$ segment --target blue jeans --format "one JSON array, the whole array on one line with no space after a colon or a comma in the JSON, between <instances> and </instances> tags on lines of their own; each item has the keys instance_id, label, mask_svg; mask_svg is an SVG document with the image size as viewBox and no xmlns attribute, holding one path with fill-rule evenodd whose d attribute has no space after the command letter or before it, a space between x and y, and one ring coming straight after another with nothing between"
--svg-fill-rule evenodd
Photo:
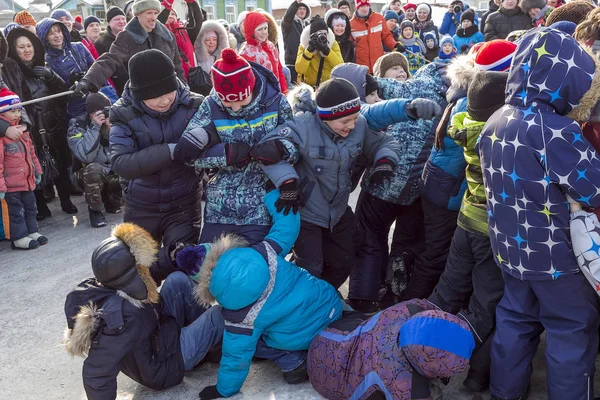
<instances>
[{"instance_id":1,"label":"blue jeans","mask_svg":"<svg viewBox=\"0 0 600 400\"><path fill-rule=\"evenodd\" d=\"M224 327L224 322L221 312L221 308L217 306L207 309L197 304L194 298L194 292L195 284L189 276L177 270L169 275L162 286L160 293L164 312L173 317L181 330L180 335L180 345L186 371L191 370L206 356L207 352L216 347L220 346L222 339Z\"/></svg>"},{"instance_id":2,"label":"blue jeans","mask_svg":"<svg viewBox=\"0 0 600 400\"><path fill-rule=\"evenodd\" d=\"M254 356L260 358L271 360L279 367L282 372L289 372L301 366L305 361L307 357L307 351L291 351L275 349L268 346L261 337L257 344Z\"/></svg>"}]
</instances>

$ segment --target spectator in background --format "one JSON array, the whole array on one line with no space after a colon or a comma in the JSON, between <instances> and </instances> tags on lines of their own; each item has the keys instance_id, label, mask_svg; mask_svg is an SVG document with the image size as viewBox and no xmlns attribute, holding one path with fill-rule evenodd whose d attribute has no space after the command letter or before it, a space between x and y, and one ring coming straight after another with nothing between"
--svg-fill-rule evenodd
<instances>
[{"instance_id":1,"label":"spectator in background","mask_svg":"<svg viewBox=\"0 0 600 400\"><path fill-rule=\"evenodd\" d=\"M453 38L454 46L457 50L459 54L467 54L473 45L484 41L484 35L480 32L478 27L475 23L475 13L470 8L461 14L461 27L457 31Z\"/></svg>"},{"instance_id":2,"label":"spectator in background","mask_svg":"<svg viewBox=\"0 0 600 400\"><path fill-rule=\"evenodd\" d=\"M100 20L96 17L91 15L86 17L84 21L84 25L85 36L83 36L81 40L82 44L86 47L94 59L98 58L99 54L94 44L100 36L101 29L100 28Z\"/></svg>"},{"instance_id":3,"label":"spectator in background","mask_svg":"<svg viewBox=\"0 0 600 400\"><path fill-rule=\"evenodd\" d=\"M301 42L301 36L304 29L310 22L310 8L300 0L296 0L291 3L286 12L281 23L281 28L283 36L285 65L289 68L292 82L296 82L298 74L295 68L299 46Z\"/></svg>"},{"instance_id":4,"label":"spectator in background","mask_svg":"<svg viewBox=\"0 0 600 400\"><path fill-rule=\"evenodd\" d=\"M356 64L368 66L371 73L376 60L384 54L383 44L390 49L395 49L401 52L405 51L404 47L396 41L387 26L382 15L372 11L369 0L357 0L356 4L357 8L353 17L350 22L351 30L355 43Z\"/></svg>"},{"instance_id":5,"label":"spectator in background","mask_svg":"<svg viewBox=\"0 0 600 400\"><path fill-rule=\"evenodd\" d=\"M81 35L78 30L73 30L73 18L69 11L62 9L56 9L50 14L50 18L57 20L62 23L67 27L68 32L70 36L70 42L81 42Z\"/></svg>"},{"instance_id":6,"label":"spectator in background","mask_svg":"<svg viewBox=\"0 0 600 400\"><path fill-rule=\"evenodd\" d=\"M221 53L225 48L229 47L229 43L227 33L221 24L216 21L209 20L204 22L199 34L194 45L194 48L197 66L190 71L190 76L189 83L191 91L208 96L213 86L210 72L213 65L217 60L221 58Z\"/></svg>"},{"instance_id":7,"label":"spectator in background","mask_svg":"<svg viewBox=\"0 0 600 400\"><path fill-rule=\"evenodd\" d=\"M230 29L231 33L235 36L237 43L236 51L240 49L242 45L246 40L243 28L243 22L248 12L243 10L239 15L236 23L230 25Z\"/></svg>"},{"instance_id":8,"label":"spectator in background","mask_svg":"<svg viewBox=\"0 0 600 400\"><path fill-rule=\"evenodd\" d=\"M337 5L337 8L343 13L350 19L352 15L352 9L349 1L347 0L340 0Z\"/></svg>"},{"instance_id":9,"label":"spectator in background","mask_svg":"<svg viewBox=\"0 0 600 400\"><path fill-rule=\"evenodd\" d=\"M77 31L82 31L83 29L83 18L81 15L77 15L74 19L73 24L73 29L75 29Z\"/></svg>"},{"instance_id":10,"label":"spectator in background","mask_svg":"<svg viewBox=\"0 0 600 400\"><path fill-rule=\"evenodd\" d=\"M412 3L406 3L403 7L404 13L405 11L405 15L404 19L407 19L411 21L411 22L415 20L416 16L416 5Z\"/></svg>"},{"instance_id":11,"label":"spectator in background","mask_svg":"<svg viewBox=\"0 0 600 400\"><path fill-rule=\"evenodd\" d=\"M505 39L508 35L510 33L517 30L527 30L532 28L532 22L530 17L522 12L518 5L518 0L503 0L499 10L489 15L486 24L484 35L486 42L496 39Z\"/></svg>"},{"instance_id":12,"label":"spectator in background","mask_svg":"<svg viewBox=\"0 0 600 400\"><path fill-rule=\"evenodd\" d=\"M188 77L189 69L195 67L196 63L194 57L194 44L201 29L203 22L203 16L198 2L194 0L186 0L188 11L188 20L185 24L179 19L177 14L173 7L174 0L165 0L161 3L165 9L158 15L158 20L162 23L172 32L175 37L178 48L182 66L186 80Z\"/></svg>"},{"instance_id":13,"label":"spectator in background","mask_svg":"<svg viewBox=\"0 0 600 400\"><path fill-rule=\"evenodd\" d=\"M32 15L28 11L24 10L15 14L13 21L26 29L30 30L34 35L36 32L36 25L37 23Z\"/></svg>"},{"instance_id":14,"label":"spectator in background","mask_svg":"<svg viewBox=\"0 0 600 400\"><path fill-rule=\"evenodd\" d=\"M562 6L565 5L565 1L561 0L547 0L547 5L556 9L557 8Z\"/></svg>"},{"instance_id":15,"label":"spectator in background","mask_svg":"<svg viewBox=\"0 0 600 400\"><path fill-rule=\"evenodd\" d=\"M344 62L355 62L355 50L354 43L351 38L350 20L346 14L340 10L335 8L329 10L325 15L325 19L329 28L334 34L340 48L340 51Z\"/></svg>"},{"instance_id":16,"label":"spectator in background","mask_svg":"<svg viewBox=\"0 0 600 400\"><path fill-rule=\"evenodd\" d=\"M415 35L413 23L410 20L406 19L400 25L401 34L399 42L404 46L405 50L404 54L408 60L409 68L411 74L414 74L419 68L425 64L425 57L426 49L424 44L420 38Z\"/></svg>"},{"instance_id":17,"label":"spectator in background","mask_svg":"<svg viewBox=\"0 0 600 400\"><path fill-rule=\"evenodd\" d=\"M400 37L400 30L399 25L400 21L397 13L391 10L389 10L384 13L385 24L392 33L394 40L398 41ZM386 46L386 51L390 51Z\"/></svg>"},{"instance_id":18,"label":"spectator in background","mask_svg":"<svg viewBox=\"0 0 600 400\"><path fill-rule=\"evenodd\" d=\"M436 38L439 38L439 31L437 27L432 20L432 9L430 5L426 3L422 3L417 6L416 13L416 18L414 22L414 26L416 35L424 42L424 35L428 32L433 32Z\"/></svg>"},{"instance_id":19,"label":"spectator in background","mask_svg":"<svg viewBox=\"0 0 600 400\"><path fill-rule=\"evenodd\" d=\"M228 39L229 47L233 49L237 49L237 40L234 34L231 33L229 24L227 20L223 19L219 19L218 22L224 27L227 34Z\"/></svg>"},{"instance_id":20,"label":"spectator in background","mask_svg":"<svg viewBox=\"0 0 600 400\"><path fill-rule=\"evenodd\" d=\"M555 5L548 3L554 9L548 17L546 21L546 26L550 26L555 23L561 21L571 21L577 25L584 21L595 8L594 4L587 1L580 0L576 0L563 5Z\"/></svg>"},{"instance_id":21,"label":"spectator in background","mask_svg":"<svg viewBox=\"0 0 600 400\"><path fill-rule=\"evenodd\" d=\"M501 4L502 4L502 0L489 0L488 7L488 9L481 18L480 29L481 32L484 33L485 25L487 19L490 14L498 10Z\"/></svg>"},{"instance_id":22,"label":"spectator in background","mask_svg":"<svg viewBox=\"0 0 600 400\"><path fill-rule=\"evenodd\" d=\"M406 18L402 4L400 0L390 0L390 2L381 9L381 14L384 15L389 10L393 11L397 13L399 17L399 21L401 21Z\"/></svg>"},{"instance_id":23,"label":"spectator in background","mask_svg":"<svg viewBox=\"0 0 600 400\"><path fill-rule=\"evenodd\" d=\"M118 33L124 30L127 23L125 14L121 8L113 6L108 9L106 16L108 25L105 32L101 33L99 37L94 44L99 56L109 51L110 47L115 40ZM111 76L111 80L114 85L118 96L120 96L128 79L127 67L122 65L117 67L115 73Z\"/></svg>"},{"instance_id":24,"label":"spectator in background","mask_svg":"<svg viewBox=\"0 0 600 400\"><path fill-rule=\"evenodd\" d=\"M448 7L448 10L445 14L441 25L439 31L443 35L447 35L452 36L456 34L456 30L460 27L460 18L463 12L469 8L469 5L464 4L462 0L453 0ZM475 23L478 23L478 18L479 17L475 16Z\"/></svg>"},{"instance_id":25,"label":"spectator in background","mask_svg":"<svg viewBox=\"0 0 600 400\"><path fill-rule=\"evenodd\" d=\"M545 26L547 19L554 9L546 4L546 0L521 0L520 7L525 14L529 15L532 21L533 27Z\"/></svg>"},{"instance_id":26,"label":"spectator in background","mask_svg":"<svg viewBox=\"0 0 600 400\"><path fill-rule=\"evenodd\" d=\"M125 14L127 22L134 18L133 9L134 0L128 0L124 5L123 10Z\"/></svg>"},{"instance_id":27,"label":"spectator in background","mask_svg":"<svg viewBox=\"0 0 600 400\"><path fill-rule=\"evenodd\" d=\"M425 57L429 62L434 61L435 58L438 57L440 48L439 47L439 38L435 36L434 32L428 32L424 34L423 41L425 45L426 50Z\"/></svg>"}]
</instances>

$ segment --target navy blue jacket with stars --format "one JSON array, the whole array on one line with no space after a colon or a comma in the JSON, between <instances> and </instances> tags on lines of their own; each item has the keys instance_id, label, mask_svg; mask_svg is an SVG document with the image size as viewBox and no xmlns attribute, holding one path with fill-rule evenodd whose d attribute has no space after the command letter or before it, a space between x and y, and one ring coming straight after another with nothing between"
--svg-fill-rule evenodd
<instances>
[{"instance_id":1,"label":"navy blue jacket with stars","mask_svg":"<svg viewBox=\"0 0 600 400\"><path fill-rule=\"evenodd\" d=\"M600 157L583 135L579 125L576 121L586 117L598 99L600 90L600 73L593 58L570 36L549 28L537 28L526 33L517 49L508 78L506 105L495 113L484 127L478 144L487 198L489 233L493 252L498 265L515 278L525 280L557 279L562 275L578 273L579 268L572 251L569 227L569 205L566 199L566 193L585 206L596 207L600 205Z\"/></svg>"}]
</instances>

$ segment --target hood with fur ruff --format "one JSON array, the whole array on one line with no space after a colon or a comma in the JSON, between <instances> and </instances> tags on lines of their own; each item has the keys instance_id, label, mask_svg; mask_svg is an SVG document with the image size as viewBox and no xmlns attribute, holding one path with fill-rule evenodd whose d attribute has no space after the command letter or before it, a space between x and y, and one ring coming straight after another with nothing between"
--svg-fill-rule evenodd
<instances>
[{"instance_id":1,"label":"hood with fur ruff","mask_svg":"<svg viewBox=\"0 0 600 400\"><path fill-rule=\"evenodd\" d=\"M451 83L451 85L447 92L446 97L448 102L455 101L462 97L466 97L468 88L473 78L478 71L474 64L473 56L469 55L460 55L454 58L447 68L447 76Z\"/></svg>"},{"instance_id":2,"label":"hood with fur ruff","mask_svg":"<svg viewBox=\"0 0 600 400\"><path fill-rule=\"evenodd\" d=\"M194 45L194 49L197 65L202 67L202 68L206 73L210 73L211 68L215 61L221 58L221 53L225 48L229 47L229 38L227 32L223 26L223 25L218 22L209 20L204 22L196 39ZM217 38L217 49L213 55L209 54L204 43L205 36L210 31L216 32Z\"/></svg>"}]
</instances>

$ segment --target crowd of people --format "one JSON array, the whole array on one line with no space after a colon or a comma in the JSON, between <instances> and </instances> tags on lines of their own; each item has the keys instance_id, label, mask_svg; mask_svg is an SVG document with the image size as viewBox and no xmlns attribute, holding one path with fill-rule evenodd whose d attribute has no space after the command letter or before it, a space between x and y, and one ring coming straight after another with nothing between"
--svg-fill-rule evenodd
<instances>
[{"instance_id":1,"label":"crowd of people","mask_svg":"<svg viewBox=\"0 0 600 400\"><path fill-rule=\"evenodd\" d=\"M468 369L463 385L475 393L489 388L493 399L527 399L534 355L545 330L549 399L592 399L600 319L595 261L600 257L600 224L593 210L600 205L600 17L600 10L589 1L491 0L489 10L481 16L460 0L452 0L439 28L432 20L432 6L392 0L378 13L367 0L341 0L321 17L300 0L292 1L279 25L264 9L240 13L236 23L209 19L196 0L186 0L186 18L177 14L172 0L135 0L106 11L106 25L93 15L79 21L62 8L38 22L24 10L0 33L0 197L4 234L14 250L32 250L53 241L40 232L37 221L53 217L48 204L57 195L63 213L79 213L70 196L84 194L92 228L107 226L105 213L122 213L123 220L92 254L92 275L68 294L65 306L67 325L64 344L70 354L84 356L83 385L89 399L115 398L119 371L148 387L161 391L181 383L186 373L205 361L220 363L217 383L200 391L201 400L232 396L241 390L254 358L273 360L291 385L309 379L315 390L328 399L438 398L444 388L438 384ZM360 186L358 203L351 209L350 194ZM349 279L347 300L337 290Z\"/></svg>"}]
</instances>

